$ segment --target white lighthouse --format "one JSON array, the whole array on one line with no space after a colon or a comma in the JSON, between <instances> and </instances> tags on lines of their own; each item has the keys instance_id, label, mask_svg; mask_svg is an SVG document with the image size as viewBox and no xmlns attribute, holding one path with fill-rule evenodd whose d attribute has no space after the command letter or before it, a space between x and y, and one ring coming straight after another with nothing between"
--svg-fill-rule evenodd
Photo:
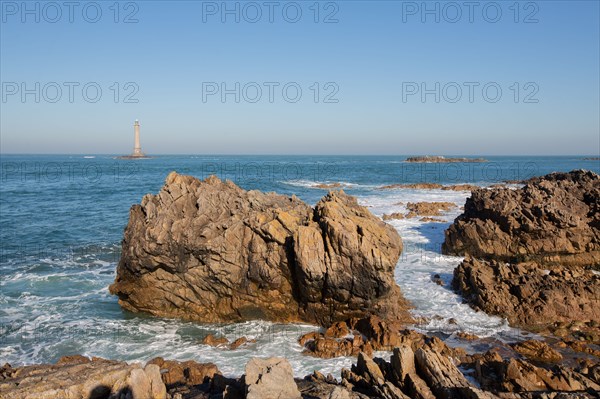
<instances>
[{"instance_id":1,"label":"white lighthouse","mask_svg":"<svg viewBox=\"0 0 600 399\"><path fill-rule=\"evenodd\" d=\"M143 157L146 156L142 153L140 141L140 125L138 120L136 119L134 123L134 150L131 156L134 157Z\"/></svg>"}]
</instances>

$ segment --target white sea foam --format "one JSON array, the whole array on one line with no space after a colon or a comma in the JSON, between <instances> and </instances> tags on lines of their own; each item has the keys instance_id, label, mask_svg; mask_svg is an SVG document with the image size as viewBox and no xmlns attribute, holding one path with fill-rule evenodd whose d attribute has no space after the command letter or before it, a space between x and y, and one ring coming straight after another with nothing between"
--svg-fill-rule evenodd
<instances>
[{"instance_id":1,"label":"white sea foam","mask_svg":"<svg viewBox=\"0 0 600 399\"><path fill-rule=\"evenodd\" d=\"M299 179L295 180L280 181L279 183L299 187L307 188L325 190L318 186L323 185L336 185L331 189L356 189L360 188L365 189L372 189L378 187L375 185L370 185L360 184L342 181L317 181Z\"/></svg>"},{"instance_id":2,"label":"white sea foam","mask_svg":"<svg viewBox=\"0 0 600 399\"><path fill-rule=\"evenodd\" d=\"M406 212L406 203L425 201L432 202L441 201L454 202L457 207L437 217L446 223L421 222L418 218L395 220L389 222L399 233L403 239L404 249L395 271L396 280L405 296L414 306L413 315L426 320L416 326L420 331L437 331L449 333L460 331L470 332L483 337L491 336L503 332L509 332L510 328L505 320L499 317L489 316L482 312L477 312L462 302L462 298L450 288L454 268L459 264L462 258L442 255L441 250L445 230L455 217L460 214L468 193L438 190L402 189L362 198L359 203L369 206L371 211L378 216L395 212ZM445 286L439 286L432 278L438 274Z\"/></svg>"}]
</instances>

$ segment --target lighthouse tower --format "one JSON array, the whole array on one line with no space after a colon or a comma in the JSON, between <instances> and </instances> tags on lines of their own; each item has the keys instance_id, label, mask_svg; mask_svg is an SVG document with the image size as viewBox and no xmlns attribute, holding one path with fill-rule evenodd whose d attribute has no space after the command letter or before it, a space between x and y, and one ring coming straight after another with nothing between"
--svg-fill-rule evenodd
<instances>
[{"instance_id":1,"label":"lighthouse tower","mask_svg":"<svg viewBox=\"0 0 600 399\"><path fill-rule=\"evenodd\" d=\"M140 141L140 125L138 120L136 119L134 123L134 150L132 156L135 157L144 157L144 154L142 153Z\"/></svg>"}]
</instances>

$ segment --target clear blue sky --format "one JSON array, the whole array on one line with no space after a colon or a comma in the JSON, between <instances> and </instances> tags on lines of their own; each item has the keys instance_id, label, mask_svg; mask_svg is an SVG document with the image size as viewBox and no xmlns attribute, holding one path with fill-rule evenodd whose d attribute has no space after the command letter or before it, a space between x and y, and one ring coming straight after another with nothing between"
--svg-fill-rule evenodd
<instances>
[{"instance_id":1,"label":"clear blue sky","mask_svg":"<svg viewBox=\"0 0 600 399\"><path fill-rule=\"evenodd\" d=\"M133 146L133 120L139 119L142 126L142 147L146 153L259 154L594 154L600 153L599 48L599 1L549 1L527 2L475 2L472 11L460 2L427 2L430 8L439 7L439 23L435 14L425 14L422 2L382 1L318 2L319 16L315 16L315 2L273 2L273 23L263 0L254 3L227 1L229 9L239 8L239 24L235 14L222 14L223 2L181 1L119 2L119 16L115 16L114 1L98 2L102 15L97 19L95 5L78 1L71 18L67 7L58 10L44 2L27 2L32 14L22 9L24 3L2 1L1 50L1 152L6 153L129 153ZM223 103L220 94L209 95L207 91L223 84L234 90L236 81L240 83L240 103L230 93ZM298 102L287 102L296 95L293 85L285 98L281 88L291 81L303 90ZM102 89L102 97L94 103L85 100L81 87L93 81L87 99L94 100L96 85ZM434 91L439 81L439 103L432 92L421 99L422 84ZM125 103L125 96L137 87L136 103ZM277 82L271 103L266 82ZM255 85L243 86L254 81L263 88L258 102ZM77 83L70 103L68 81ZM325 102L325 97L337 90L335 103ZM503 92L497 102L493 102L498 86ZM296 12L296 3L303 14L295 24ZM130 13L137 23L123 23ZM472 103L467 85L474 84ZM116 103L114 81L120 89ZM315 103L315 81L320 89ZM56 85L63 87L57 101ZM22 98L22 88L33 91ZM257 17L255 5L260 6L262 15ZM458 85L463 94L456 102ZM497 4L502 14L496 18Z\"/></svg>"}]
</instances>

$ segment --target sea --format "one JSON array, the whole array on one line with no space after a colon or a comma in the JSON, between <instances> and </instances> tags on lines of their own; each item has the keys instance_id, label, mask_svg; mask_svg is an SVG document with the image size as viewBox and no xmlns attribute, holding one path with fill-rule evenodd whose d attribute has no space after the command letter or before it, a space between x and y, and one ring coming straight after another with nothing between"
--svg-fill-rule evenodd
<instances>
[{"instance_id":1,"label":"sea","mask_svg":"<svg viewBox=\"0 0 600 399\"><path fill-rule=\"evenodd\" d=\"M402 236L404 249L395 269L395 279L407 299L411 301L416 322L411 328L438 336L451 345L464 347L468 351L480 351L500 343L523 339L529 334L511 326L503 319L472 310L451 288L452 273L462 258L441 255L444 231L461 212L469 192L397 188L384 190L385 185L425 182L449 185L466 183L486 187L507 182L510 187L518 187L517 181L557 171L584 169L600 173L600 161L578 156L526 157L490 156L485 163L406 163L407 156L259 156L161 155L147 159L127 160L111 155L82 154L78 155L1 155L0 160L0 364L9 363L14 366L54 362L64 355L80 354L133 362L145 362L155 357L215 363L226 376L240 376L251 357L283 356L289 360L298 378L317 370L339 376L341 369L352 364L353 358L320 359L305 355L297 340L303 333L318 330L317 326L305 324L281 324L258 320L232 324L205 324L132 313L121 309L115 296L109 294L108 287L114 280L121 249L121 241L131 205L139 203L145 194L159 192L169 172L174 171L203 179L213 174L232 181L241 187L296 196L313 205L327 192L318 185L336 183L377 216L394 212L406 213L407 202L444 201L455 203L456 207L440 216L443 222L421 221L417 218L388 221ZM230 341L243 336L257 341L235 350L211 347L201 343L207 334L227 337ZM458 332L474 334L482 338L473 342L460 339ZM436 273L445 284L439 285L433 280Z\"/></svg>"}]
</instances>

